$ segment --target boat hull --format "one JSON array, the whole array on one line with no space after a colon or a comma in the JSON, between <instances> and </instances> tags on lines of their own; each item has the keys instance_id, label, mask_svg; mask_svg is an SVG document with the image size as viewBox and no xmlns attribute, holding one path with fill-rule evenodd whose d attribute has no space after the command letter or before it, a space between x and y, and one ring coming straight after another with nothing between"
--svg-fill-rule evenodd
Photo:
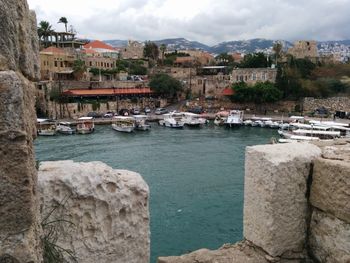
<instances>
[{"instance_id":1,"label":"boat hull","mask_svg":"<svg viewBox=\"0 0 350 263\"><path fill-rule=\"evenodd\" d=\"M120 132L126 133L130 133L134 131L135 127L133 126L126 126L124 127L113 124L112 125L113 130Z\"/></svg>"},{"instance_id":2,"label":"boat hull","mask_svg":"<svg viewBox=\"0 0 350 263\"><path fill-rule=\"evenodd\" d=\"M94 132L94 129L77 129L77 134L90 134Z\"/></svg>"}]
</instances>

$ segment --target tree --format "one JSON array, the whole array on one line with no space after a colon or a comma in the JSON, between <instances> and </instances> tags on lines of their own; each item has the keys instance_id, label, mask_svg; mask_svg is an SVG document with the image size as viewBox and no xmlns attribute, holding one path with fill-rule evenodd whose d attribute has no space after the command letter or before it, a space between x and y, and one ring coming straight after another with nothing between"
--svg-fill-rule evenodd
<instances>
[{"instance_id":1,"label":"tree","mask_svg":"<svg viewBox=\"0 0 350 263\"><path fill-rule=\"evenodd\" d=\"M160 49L161 53L161 57L162 63L162 65L164 61L166 48L167 48L165 44L161 44Z\"/></svg>"},{"instance_id":2,"label":"tree","mask_svg":"<svg viewBox=\"0 0 350 263\"><path fill-rule=\"evenodd\" d=\"M45 46L49 45L48 44L48 37L55 31L52 29L52 25L47 21L42 21L39 23L39 27L37 29L38 34L39 38L39 40L43 40L45 42Z\"/></svg>"},{"instance_id":3,"label":"tree","mask_svg":"<svg viewBox=\"0 0 350 263\"><path fill-rule=\"evenodd\" d=\"M175 98L178 92L182 91L183 87L180 81L166 74L162 73L158 74L157 74L152 77L149 84L152 90L157 93L162 94L166 96L171 98Z\"/></svg>"},{"instance_id":4,"label":"tree","mask_svg":"<svg viewBox=\"0 0 350 263\"><path fill-rule=\"evenodd\" d=\"M283 47L282 43L280 41L276 41L273 46L273 50L275 54L275 62L277 66L278 64L278 59L280 58Z\"/></svg>"},{"instance_id":5,"label":"tree","mask_svg":"<svg viewBox=\"0 0 350 263\"><path fill-rule=\"evenodd\" d=\"M68 21L66 17L61 17L58 22L59 23L63 23L65 26L65 31L68 32L67 27Z\"/></svg>"},{"instance_id":6,"label":"tree","mask_svg":"<svg viewBox=\"0 0 350 263\"><path fill-rule=\"evenodd\" d=\"M158 59L159 55L159 51L158 47L154 42L148 41L145 44L143 52L144 56L145 57L151 59L155 61Z\"/></svg>"},{"instance_id":7,"label":"tree","mask_svg":"<svg viewBox=\"0 0 350 263\"><path fill-rule=\"evenodd\" d=\"M259 53L250 54L246 55L240 65L241 68L264 68L269 67L271 66L271 62L269 61L267 56L263 53L261 52L257 52Z\"/></svg>"},{"instance_id":8,"label":"tree","mask_svg":"<svg viewBox=\"0 0 350 263\"><path fill-rule=\"evenodd\" d=\"M87 69L84 61L80 59L74 61L73 66L72 68L74 72L74 76L78 79L82 79L81 78L86 70Z\"/></svg>"},{"instance_id":9,"label":"tree","mask_svg":"<svg viewBox=\"0 0 350 263\"><path fill-rule=\"evenodd\" d=\"M243 102L253 102L257 104L268 103L272 103L277 101L282 98L282 92L271 83L269 82L258 82L253 86L249 86L243 82L233 84L234 95L232 97L232 101Z\"/></svg>"}]
</instances>

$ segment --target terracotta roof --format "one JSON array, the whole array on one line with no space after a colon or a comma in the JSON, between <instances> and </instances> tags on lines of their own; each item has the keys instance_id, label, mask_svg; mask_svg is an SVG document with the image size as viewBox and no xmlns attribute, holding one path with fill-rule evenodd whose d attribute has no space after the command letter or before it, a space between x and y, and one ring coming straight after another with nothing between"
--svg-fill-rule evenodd
<instances>
[{"instance_id":1,"label":"terracotta roof","mask_svg":"<svg viewBox=\"0 0 350 263\"><path fill-rule=\"evenodd\" d=\"M72 89L64 91L63 94L69 96L103 96L124 95L131 95L144 94L148 94L153 93L149 87L146 87L142 88L111 88L91 89Z\"/></svg>"},{"instance_id":2,"label":"terracotta roof","mask_svg":"<svg viewBox=\"0 0 350 263\"><path fill-rule=\"evenodd\" d=\"M226 96L230 96L234 94L234 92L232 88L225 88L222 93L222 95Z\"/></svg>"},{"instance_id":3,"label":"terracotta roof","mask_svg":"<svg viewBox=\"0 0 350 263\"><path fill-rule=\"evenodd\" d=\"M83 53L88 54L98 54L98 52L92 49L83 49L79 52Z\"/></svg>"},{"instance_id":4,"label":"terracotta roof","mask_svg":"<svg viewBox=\"0 0 350 263\"><path fill-rule=\"evenodd\" d=\"M40 52L45 53L51 53L58 54L56 53L62 54L66 54L66 51L60 48L59 48L52 46L47 48L46 48L40 51Z\"/></svg>"},{"instance_id":5,"label":"terracotta roof","mask_svg":"<svg viewBox=\"0 0 350 263\"><path fill-rule=\"evenodd\" d=\"M93 41L89 43L84 45L83 48L86 49L107 49L112 51L116 51L116 49L109 45L101 41L97 40L96 40L94 41Z\"/></svg>"}]
</instances>

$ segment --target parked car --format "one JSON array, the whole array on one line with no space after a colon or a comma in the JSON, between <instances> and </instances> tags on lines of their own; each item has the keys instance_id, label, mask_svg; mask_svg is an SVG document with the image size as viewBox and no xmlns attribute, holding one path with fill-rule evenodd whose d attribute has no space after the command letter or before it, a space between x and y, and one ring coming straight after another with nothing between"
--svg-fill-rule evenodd
<instances>
[{"instance_id":1,"label":"parked car","mask_svg":"<svg viewBox=\"0 0 350 263\"><path fill-rule=\"evenodd\" d=\"M149 107L145 107L144 110L145 114L147 114L151 112L151 109Z\"/></svg>"},{"instance_id":2,"label":"parked car","mask_svg":"<svg viewBox=\"0 0 350 263\"><path fill-rule=\"evenodd\" d=\"M120 109L118 113L118 115L122 116L126 116L130 115L130 113L128 109Z\"/></svg>"},{"instance_id":3,"label":"parked car","mask_svg":"<svg viewBox=\"0 0 350 263\"><path fill-rule=\"evenodd\" d=\"M158 115L164 114L169 113L167 112L169 111L164 108L158 108L155 110L155 114Z\"/></svg>"},{"instance_id":4,"label":"parked car","mask_svg":"<svg viewBox=\"0 0 350 263\"><path fill-rule=\"evenodd\" d=\"M95 112L89 112L87 115L87 117L100 118L102 118L102 114Z\"/></svg>"},{"instance_id":5,"label":"parked car","mask_svg":"<svg viewBox=\"0 0 350 263\"><path fill-rule=\"evenodd\" d=\"M134 108L131 110L131 114L136 115L140 114L140 109L138 108Z\"/></svg>"},{"instance_id":6,"label":"parked car","mask_svg":"<svg viewBox=\"0 0 350 263\"><path fill-rule=\"evenodd\" d=\"M187 111L193 113L200 114L204 112L202 107L200 106L195 107L191 108Z\"/></svg>"},{"instance_id":7,"label":"parked car","mask_svg":"<svg viewBox=\"0 0 350 263\"><path fill-rule=\"evenodd\" d=\"M106 115L105 113L103 117L106 118L112 118L114 116L114 112L108 111L110 112L106 112Z\"/></svg>"}]
</instances>

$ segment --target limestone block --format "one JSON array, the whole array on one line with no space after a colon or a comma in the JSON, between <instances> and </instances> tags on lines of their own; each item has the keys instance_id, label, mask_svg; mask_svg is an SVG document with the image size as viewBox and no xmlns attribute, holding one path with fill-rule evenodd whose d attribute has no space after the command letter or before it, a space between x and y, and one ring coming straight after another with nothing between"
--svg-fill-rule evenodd
<instances>
[{"instance_id":1,"label":"limestone block","mask_svg":"<svg viewBox=\"0 0 350 263\"><path fill-rule=\"evenodd\" d=\"M29 11L26 0L0 0L0 55L1 53L0 62L0 70L6 70L21 71L28 79L39 79L40 74L39 53L39 46L35 13Z\"/></svg>"},{"instance_id":2,"label":"limestone block","mask_svg":"<svg viewBox=\"0 0 350 263\"><path fill-rule=\"evenodd\" d=\"M294 252L302 252L305 244L307 208L308 209L306 194L307 190L307 182L310 172L311 162L321 155L321 150L317 146L307 143L266 145L247 147L246 151L245 174L244 213L244 237L263 249L272 256L280 256Z\"/></svg>"},{"instance_id":3,"label":"limestone block","mask_svg":"<svg viewBox=\"0 0 350 263\"><path fill-rule=\"evenodd\" d=\"M73 250L78 258L78 262L91 263L97 262L102 263L148 263L150 251L149 208L148 204L149 190L147 185L139 174L122 170L114 170L110 167L100 162L82 163L76 163L72 161L60 161L58 162L44 162L40 164L39 175L39 188L41 204L41 212L43 217L51 211L53 206L65 200L63 212L66 217L64 219L72 222L75 226L65 225L61 228L62 233L59 237L59 245L65 248ZM60 213L54 217L63 216Z\"/></svg>"},{"instance_id":4,"label":"limestone block","mask_svg":"<svg viewBox=\"0 0 350 263\"><path fill-rule=\"evenodd\" d=\"M35 161L33 149L33 139L32 135L35 130L34 91L34 85L19 74L12 71L0 71L0 263L6 260L24 262L41 262L41 256L39 246L39 235L40 235L38 206L37 197L37 173L35 167Z\"/></svg>"},{"instance_id":5,"label":"limestone block","mask_svg":"<svg viewBox=\"0 0 350 263\"><path fill-rule=\"evenodd\" d=\"M191 253L180 256L162 257L158 258L158 263L239 263L243 262L248 263L266 263L270 262L265 258L266 254L261 250L255 247L249 242L242 242L232 245L225 245L221 248L217 250L200 249Z\"/></svg>"},{"instance_id":6,"label":"limestone block","mask_svg":"<svg viewBox=\"0 0 350 263\"><path fill-rule=\"evenodd\" d=\"M350 224L345 223L344 221L340 220L333 216L325 213L317 209L313 211L310 227L310 245L312 252L317 259L321 262L327 262L346 263L350 262Z\"/></svg>"},{"instance_id":7,"label":"limestone block","mask_svg":"<svg viewBox=\"0 0 350 263\"><path fill-rule=\"evenodd\" d=\"M315 161L310 200L312 205L328 213L333 215L350 224L350 161L332 160L320 158Z\"/></svg>"}]
</instances>

